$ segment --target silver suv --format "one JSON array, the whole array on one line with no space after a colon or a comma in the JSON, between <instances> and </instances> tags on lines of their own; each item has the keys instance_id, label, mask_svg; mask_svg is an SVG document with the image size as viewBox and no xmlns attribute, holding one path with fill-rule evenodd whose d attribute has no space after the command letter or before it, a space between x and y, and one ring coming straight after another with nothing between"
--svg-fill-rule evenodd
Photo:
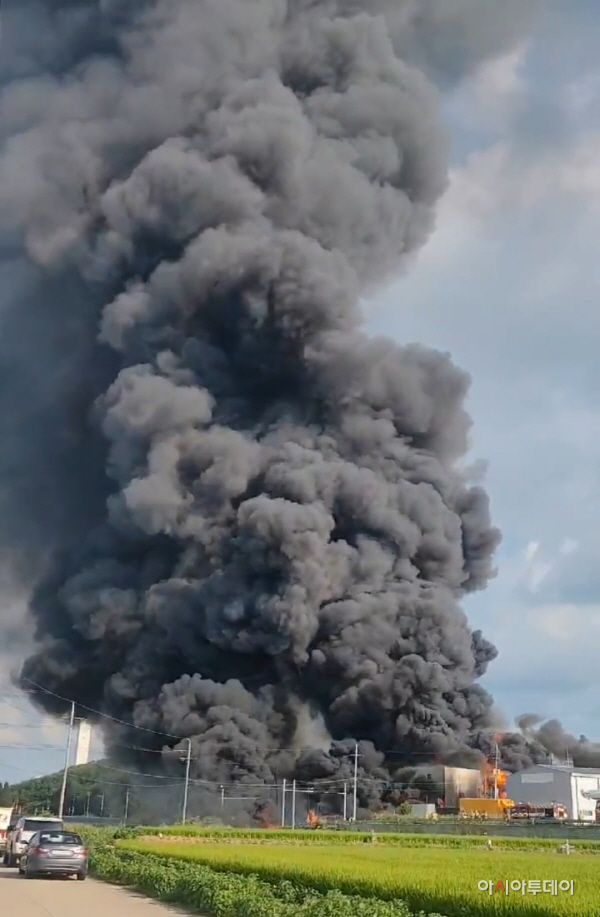
<instances>
[{"instance_id":1,"label":"silver suv","mask_svg":"<svg viewBox=\"0 0 600 917\"><path fill-rule=\"evenodd\" d=\"M59 831L63 829L63 821L58 818L23 816L19 820L11 833L5 857L5 864L11 867L19 866L20 858L25 852L32 837L39 831Z\"/></svg>"}]
</instances>

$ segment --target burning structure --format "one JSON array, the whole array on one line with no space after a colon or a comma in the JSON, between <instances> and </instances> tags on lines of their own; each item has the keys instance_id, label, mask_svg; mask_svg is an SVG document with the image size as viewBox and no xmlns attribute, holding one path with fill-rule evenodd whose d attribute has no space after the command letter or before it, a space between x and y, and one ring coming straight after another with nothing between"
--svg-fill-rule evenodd
<instances>
[{"instance_id":1,"label":"burning structure","mask_svg":"<svg viewBox=\"0 0 600 917\"><path fill-rule=\"evenodd\" d=\"M268 800L256 801L252 814L252 817L255 823L261 827L267 829L275 827L275 819L272 804Z\"/></svg>"},{"instance_id":2,"label":"burning structure","mask_svg":"<svg viewBox=\"0 0 600 917\"><path fill-rule=\"evenodd\" d=\"M404 776L405 783L401 785L408 800L436 804L440 809L457 811L460 797L478 797L483 795L482 775L479 769L445 766L439 763L431 765L421 765L414 768L406 769Z\"/></svg>"},{"instance_id":3,"label":"burning structure","mask_svg":"<svg viewBox=\"0 0 600 917\"><path fill-rule=\"evenodd\" d=\"M177 767L186 737L192 739L192 776L211 784L273 782L281 775L341 780L351 777L356 739L362 806L371 803L373 778L390 779L401 765L454 755L475 767L490 735L493 701L477 683L497 652L479 631L471 631L459 602L493 577L499 533L491 523L487 495L464 468L470 422L464 403L470 380L445 354L364 336L357 301L396 270L427 240L447 178L446 146L433 81L453 82L519 40L531 4L395 0L108 0L7 0L3 6L4 53L0 65L3 110L0 160L1 296L0 534L31 598L37 649L23 665L21 684L49 711L63 712L66 697L102 714L106 741L115 756L164 750L164 767ZM520 736L502 749L526 758L528 746Z\"/></svg>"},{"instance_id":4,"label":"burning structure","mask_svg":"<svg viewBox=\"0 0 600 917\"><path fill-rule=\"evenodd\" d=\"M482 783L482 796L489 798L497 798L501 799L507 797L506 786L509 773L496 765L486 762L484 768Z\"/></svg>"}]
</instances>

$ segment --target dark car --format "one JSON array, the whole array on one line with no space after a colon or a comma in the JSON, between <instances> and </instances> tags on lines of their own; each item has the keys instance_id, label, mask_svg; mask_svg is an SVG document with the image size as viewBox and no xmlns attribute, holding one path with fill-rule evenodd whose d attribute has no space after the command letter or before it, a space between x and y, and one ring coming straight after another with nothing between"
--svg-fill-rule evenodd
<instances>
[{"instance_id":1,"label":"dark car","mask_svg":"<svg viewBox=\"0 0 600 917\"><path fill-rule=\"evenodd\" d=\"M38 831L30 840L26 850L20 861L19 870L27 878L52 874L68 876L76 876L78 880L82 881L87 877L88 867L88 854L82 839L79 835L73 832L54 830Z\"/></svg>"}]
</instances>

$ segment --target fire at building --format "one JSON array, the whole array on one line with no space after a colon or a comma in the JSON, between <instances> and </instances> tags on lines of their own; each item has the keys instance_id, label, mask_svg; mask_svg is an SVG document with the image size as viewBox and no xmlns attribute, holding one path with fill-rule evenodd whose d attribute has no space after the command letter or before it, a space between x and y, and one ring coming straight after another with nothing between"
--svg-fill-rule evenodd
<instances>
[{"instance_id":1,"label":"fire at building","mask_svg":"<svg viewBox=\"0 0 600 917\"><path fill-rule=\"evenodd\" d=\"M512 773L498 766L498 754L491 759L483 759L479 768L456 767L436 762L403 768L395 772L393 782L383 782L375 791L371 783L371 803L359 819L409 814L416 818L459 816L464 818L502 820L514 822L546 820L600 820L600 771L573 768L565 765L541 765ZM354 788L351 781L344 781L341 787L328 781L305 784L294 781L286 796L284 786L284 805L280 812L278 800L274 805L267 801L257 802L253 814L254 822L264 828L283 826L305 827L310 829L337 828L354 819L352 802L354 789L360 799L361 787L359 780Z\"/></svg>"}]
</instances>

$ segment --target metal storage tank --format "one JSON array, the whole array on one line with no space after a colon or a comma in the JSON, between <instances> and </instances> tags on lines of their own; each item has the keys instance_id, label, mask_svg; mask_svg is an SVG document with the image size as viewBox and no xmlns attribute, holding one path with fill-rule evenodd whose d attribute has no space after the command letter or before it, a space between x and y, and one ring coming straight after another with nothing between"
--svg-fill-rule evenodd
<instances>
[{"instance_id":1,"label":"metal storage tank","mask_svg":"<svg viewBox=\"0 0 600 917\"><path fill-rule=\"evenodd\" d=\"M447 808L458 808L460 797L471 798L477 798L480 794L482 783L482 775L480 771L475 769L452 767L445 767L445 803Z\"/></svg>"},{"instance_id":2,"label":"metal storage tank","mask_svg":"<svg viewBox=\"0 0 600 917\"><path fill-rule=\"evenodd\" d=\"M428 780L437 787L438 795L442 796L447 808L458 808L460 797L479 797L482 781L482 776L479 770L466 768L452 767L434 764L429 765L421 765L415 768L415 780Z\"/></svg>"}]
</instances>

